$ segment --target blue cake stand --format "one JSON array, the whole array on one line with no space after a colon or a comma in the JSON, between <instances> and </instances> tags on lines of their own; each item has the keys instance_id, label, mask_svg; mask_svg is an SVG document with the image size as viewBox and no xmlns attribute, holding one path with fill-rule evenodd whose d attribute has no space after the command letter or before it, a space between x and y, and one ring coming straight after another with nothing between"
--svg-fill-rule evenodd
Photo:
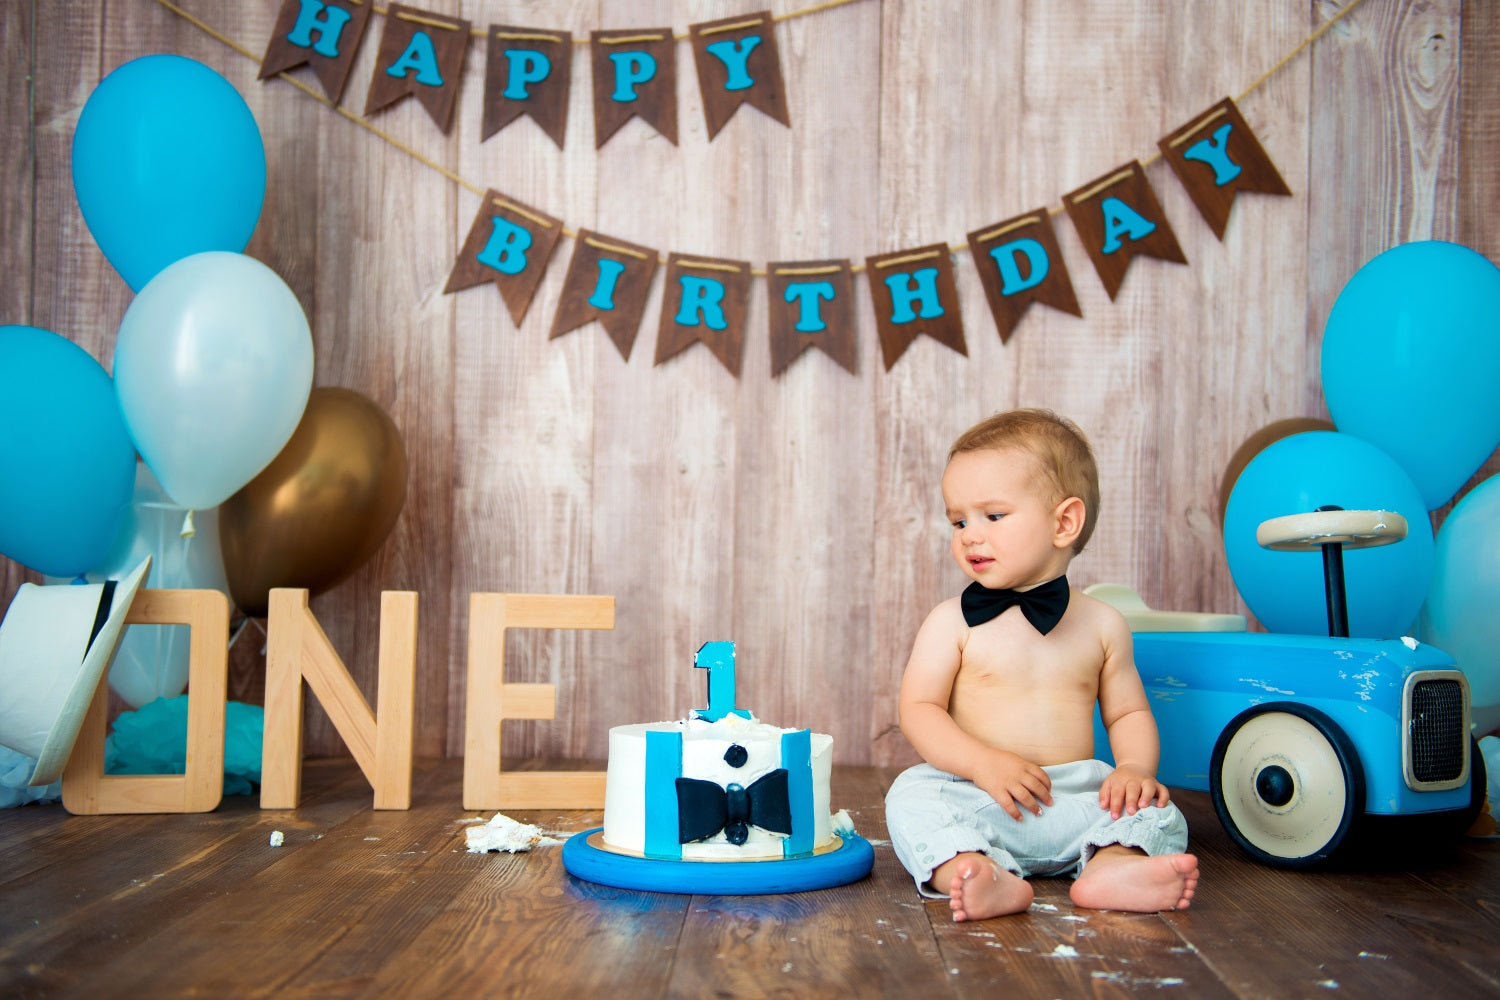
<instances>
[{"instance_id":1,"label":"blue cake stand","mask_svg":"<svg viewBox=\"0 0 1500 1000\"><path fill-rule=\"evenodd\" d=\"M667 860L619 853L602 844L602 827L575 834L563 845L562 858L565 869L576 878L618 888L685 894L724 895L754 895L786 893L829 888L854 882L868 875L873 865L873 849L868 841L854 833L836 835L836 845L815 854L765 861Z\"/></svg>"}]
</instances>

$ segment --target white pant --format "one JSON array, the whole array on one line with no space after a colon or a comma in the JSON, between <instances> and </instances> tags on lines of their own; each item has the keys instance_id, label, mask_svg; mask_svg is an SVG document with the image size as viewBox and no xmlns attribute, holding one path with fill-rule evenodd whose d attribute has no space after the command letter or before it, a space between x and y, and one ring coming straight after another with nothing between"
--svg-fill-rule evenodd
<instances>
[{"instance_id":1,"label":"white pant","mask_svg":"<svg viewBox=\"0 0 1500 1000\"><path fill-rule=\"evenodd\" d=\"M899 774L886 797L887 823L895 852L925 897L944 898L947 892L935 892L927 885L935 868L962 852L983 853L1004 869L1019 876L1078 874L1099 847L1117 844L1141 849L1151 856L1184 852L1188 840L1185 819L1175 805L1147 807L1116 820L1098 803L1098 789L1113 767L1100 760L1083 760L1044 768L1051 781L1052 806L1043 806L1040 817L1024 811L1022 820L1013 819L993 798L970 781L922 763Z\"/></svg>"}]
</instances>

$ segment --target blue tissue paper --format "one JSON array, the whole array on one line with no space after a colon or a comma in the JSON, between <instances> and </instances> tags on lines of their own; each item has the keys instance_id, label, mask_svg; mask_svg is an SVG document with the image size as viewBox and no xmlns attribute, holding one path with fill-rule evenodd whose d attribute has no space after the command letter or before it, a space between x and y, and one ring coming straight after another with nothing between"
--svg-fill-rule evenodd
<instances>
[{"instance_id":1,"label":"blue tissue paper","mask_svg":"<svg viewBox=\"0 0 1500 1000\"><path fill-rule=\"evenodd\" d=\"M109 774L180 774L185 772L186 759L188 695L181 695L171 698L158 698L133 711L122 713L115 721L106 742L105 771ZM263 708L229 700L226 708L223 794L227 795L252 794L261 779L263 724Z\"/></svg>"},{"instance_id":2,"label":"blue tissue paper","mask_svg":"<svg viewBox=\"0 0 1500 1000\"><path fill-rule=\"evenodd\" d=\"M59 800L61 796L61 780L56 781L46 786L30 787L28 782L36 766L36 759L0 745L0 808L10 808L33 802L45 803Z\"/></svg>"}]
</instances>

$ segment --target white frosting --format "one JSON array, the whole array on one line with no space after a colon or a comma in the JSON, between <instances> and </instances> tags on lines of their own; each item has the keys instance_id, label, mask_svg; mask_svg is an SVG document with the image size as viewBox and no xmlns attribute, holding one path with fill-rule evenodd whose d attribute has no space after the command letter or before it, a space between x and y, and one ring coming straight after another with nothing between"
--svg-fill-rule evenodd
<instances>
[{"instance_id":1,"label":"white frosting","mask_svg":"<svg viewBox=\"0 0 1500 1000\"><path fill-rule=\"evenodd\" d=\"M682 776L712 781L724 787L733 782L748 788L757 779L781 766L781 735L796 731L729 714L713 723L700 719L619 726L610 730L603 831L603 838L609 845L628 851L643 852L645 843L645 776L647 731L673 732L682 734ZM728 843L722 832L706 840L682 845L683 858L718 859L781 858L783 836L751 826L747 841L739 846ZM831 840L830 785L833 740L830 735L813 733L810 740L813 785L814 847L821 847ZM731 745L743 746L749 755L744 765L736 769L723 759Z\"/></svg>"},{"instance_id":2,"label":"white frosting","mask_svg":"<svg viewBox=\"0 0 1500 1000\"><path fill-rule=\"evenodd\" d=\"M539 844L557 842L545 836L539 827L521 823L501 813L497 813L487 824L465 830L468 853L503 852L513 853L528 851Z\"/></svg>"}]
</instances>

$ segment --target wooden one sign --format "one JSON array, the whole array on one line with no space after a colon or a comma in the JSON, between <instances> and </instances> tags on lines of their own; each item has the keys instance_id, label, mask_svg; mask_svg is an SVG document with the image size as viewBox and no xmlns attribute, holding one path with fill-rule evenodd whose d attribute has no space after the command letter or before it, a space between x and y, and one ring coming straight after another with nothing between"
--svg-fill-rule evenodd
<instances>
[{"instance_id":1,"label":"wooden one sign","mask_svg":"<svg viewBox=\"0 0 1500 1000\"><path fill-rule=\"evenodd\" d=\"M270 592L261 796L261 809L295 809L301 793L303 681L327 712L374 791L374 809L406 810L410 807L415 690L417 593L382 593L377 710L372 710L308 607L308 590L277 588ZM501 723L507 719L554 719L557 692L551 684L508 684L503 681L505 634L509 628L613 629L613 596L471 594L463 806L467 809L599 809L604 805L604 771L504 772L500 752ZM228 630L228 600L217 590L139 590L126 623L189 625L191 629L187 769L184 775L106 776L103 772L108 696L107 679L102 679L62 778L63 804L73 814L209 812L218 806L222 793Z\"/></svg>"}]
</instances>

